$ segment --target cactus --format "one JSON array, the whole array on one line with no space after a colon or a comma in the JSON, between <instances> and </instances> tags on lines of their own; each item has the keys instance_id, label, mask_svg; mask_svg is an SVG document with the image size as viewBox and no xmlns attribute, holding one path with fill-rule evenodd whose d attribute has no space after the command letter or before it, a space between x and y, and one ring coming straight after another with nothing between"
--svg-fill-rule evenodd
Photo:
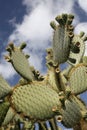
<instances>
[{"instance_id":1,"label":"cactus","mask_svg":"<svg viewBox=\"0 0 87 130\"><path fill-rule=\"evenodd\" d=\"M30 64L28 60L29 56L24 54L23 50L26 46L26 44L24 43L17 47L12 42L8 45L6 49L9 53L9 55L5 56L5 59L12 64L13 67L16 71L21 77L18 82L15 86L11 88L10 86L4 78L0 75L0 130L35 130L36 128L36 124L38 124L39 130L63 130L57 125L57 121L61 122L66 128L70 128L82 130L84 129L86 130L87 118L87 109L85 103L77 96L87 90L87 58L84 54L85 49L85 45L84 43L87 39L84 32L82 32L78 35L74 34L74 28L72 24L74 17L72 14L61 14L54 19L60 24L56 25L54 21L50 23L51 26L54 30L54 32L52 44L52 48L50 48L46 49L47 55L46 57L47 73L45 76L42 76L39 71L38 71L32 66ZM67 68L62 71L60 65L65 62L69 63L68 64ZM50 126L48 129L47 125L47 122L45 121L48 121ZM21 125L22 123L22 127L21 129Z\"/></svg>"}]
</instances>

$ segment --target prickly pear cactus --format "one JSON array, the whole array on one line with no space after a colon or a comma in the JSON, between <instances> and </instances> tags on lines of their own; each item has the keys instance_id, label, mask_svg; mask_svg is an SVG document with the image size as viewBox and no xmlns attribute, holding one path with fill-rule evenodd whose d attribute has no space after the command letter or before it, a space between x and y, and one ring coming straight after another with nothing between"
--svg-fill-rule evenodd
<instances>
[{"instance_id":1,"label":"prickly pear cactus","mask_svg":"<svg viewBox=\"0 0 87 130\"><path fill-rule=\"evenodd\" d=\"M85 130L87 122L87 109L85 103L79 98L77 96L87 90L87 58L85 55L84 57L85 45L84 43L87 39L87 38L84 33L85 32L82 32L78 35L74 33L74 28L72 24L74 17L72 14L61 14L54 19L60 24L56 25L54 21L50 23L51 26L54 30L54 32L52 44L52 48L46 49L47 55L46 57L47 73L45 76L42 76L39 71L38 71L32 66L30 64L28 60L29 56L24 54L23 50L26 46L26 44L24 43L17 47L12 43L9 44L6 49L9 53L9 55L5 56L5 59L12 64L13 67L16 71L21 77L16 85L12 88L10 86L5 79L1 76L0 77L0 130L36 130L36 124L38 125L38 129L41 130L63 130L58 126L57 122L61 122L66 128L74 128L74 130L77 128L80 130ZM61 63L64 63L67 62L67 68L62 71L60 65L61 67ZM49 122L50 128L47 127L47 121Z\"/></svg>"}]
</instances>

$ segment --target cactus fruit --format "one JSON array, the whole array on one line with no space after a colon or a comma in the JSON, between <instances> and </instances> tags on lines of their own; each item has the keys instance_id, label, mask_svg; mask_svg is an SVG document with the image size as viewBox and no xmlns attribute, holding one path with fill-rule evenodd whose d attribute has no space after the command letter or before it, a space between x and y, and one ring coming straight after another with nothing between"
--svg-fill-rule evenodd
<instances>
[{"instance_id":1,"label":"cactus fruit","mask_svg":"<svg viewBox=\"0 0 87 130\"><path fill-rule=\"evenodd\" d=\"M0 78L0 130L35 130L36 128L36 124L38 124L39 130L60 130L61 128L57 125L57 121L61 122L66 128L71 128L83 130L83 127L81 128L83 120L87 123L87 109L85 103L79 98L77 96L87 90L87 59L86 55L84 58L85 45L84 43L87 39L84 32L82 32L78 35L74 35L74 28L72 24L74 17L73 15L69 14L63 14L56 17L56 21L60 24L58 26L54 21L50 24L54 31L52 48L47 49L46 63L47 67L48 70L46 75L44 76L40 75L40 72L38 71L28 63L28 61L29 55L25 55L23 51L22 50L26 47L26 43L22 43L19 47L17 47L12 43L9 44L6 49L9 53L9 55L4 57L6 60L11 63L14 68L18 73L21 77L17 85L15 85L12 89L6 81L1 75ZM62 71L60 65L66 62L68 62L68 67ZM48 129L47 125L47 122L45 121L48 121L50 126ZM22 122L22 129L20 126ZM79 127L77 124L81 124Z\"/></svg>"}]
</instances>

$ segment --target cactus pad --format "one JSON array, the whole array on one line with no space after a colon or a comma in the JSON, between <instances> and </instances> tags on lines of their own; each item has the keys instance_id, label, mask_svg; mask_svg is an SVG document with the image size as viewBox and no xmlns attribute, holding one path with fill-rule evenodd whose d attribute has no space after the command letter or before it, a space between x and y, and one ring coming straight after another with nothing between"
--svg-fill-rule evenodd
<instances>
[{"instance_id":1,"label":"cactus pad","mask_svg":"<svg viewBox=\"0 0 87 130\"><path fill-rule=\"evenodd\" d=\"M87 113L85 104L79 99L75 96L69 93L68 92L68 96L67 94L68 90L67 92L63 93L65 92L60 92L59 94L59 98L62 104L62 105L61 109L60 107L55 108L54 111L55 112L57 116L57 120L60 122L61 121L64 126L68 128L72 128L74 126L80 121L83 116L82 112L85 113L84 115Z\"/></svg>"},{"instance_id":2,"label":"cactus pad","mask_svg":"<svg viewBox=\"0 0 87 130\"><path fill-rule=\"evenodd\" d=\"M70 100L66 100L65 103L65 109L62 109L62 115L63 117L62 122L64 125L65 126L68 128L71 128L75 125L81 120L82 116L80 111L79 104L77 104L77 103L73 98Z\"/></svg>"},{"instance_id":3,"label":"cactus pad","mask_svg":"<svg viewBox=\"0 0 87 130\"><path fill-rule=\"evenodd\" d=\"M11 88L4 78L0 75L0 98L2 98L8 94L10 91L11 93Z\"/></svg>"},{"instance_id":4,"label":"cactus pad","mask_svg":"<svg viewBox=\"0 0 87 130\"><path fill-rule=\"evenodd\" d=\"M30 68L30 66L28 62L27 57L23 54L22 50L25 46L24 45L26 44L23 44L19 47L15 47L13 43L10 43L7 48L8 53L9 51L9 56L5 56L5 59L9 62L11 62L14 68L21 76L29 81L32 81L34 78L34 76Z\"/></svg>"},{"instance_id":5,"label":"cactus pad","mask_svg":"<svg viewBox=\"0 0 87 130\"><path fill-rule=\"evenodd\" d=\"M48 86L45 85L47 84L39 83L35 82L35 83L30 84L18 87L19 88L14 89L11 99L11 101L13 105L16 110L17 111L23 113L25 115L29 116L30 118L39 119L45 119L50 118L54 116L54 113L52 112L52 108L57 105L61 105L60 101L59 100L58 94ZM53 97L51 96L54 95Z\"/></svg>"},{"instance_id":6,"label":"cactus pad","mask_svg":"<svg viewBox=\"0 0 87 130\"><path fill-rule=\"evenodd\" d=\"M0 103L0 126L1 126L3 122L9 108L10 104L9 102L4 102Z\"/></svg>"},{"instance_id":7,"label":"cactus pad","mask_svg":"<svg viewBox=\"0 0 87 130\"><path fill-rule=\"evenodd\" d=\"M73 20L73 15L62 14L61 16L58 16L55 18L56 20L59 24L58 26L53 22L51 22L52 29L53 27L54 29L53 44L53 57L54 61L60 64L61 63L67 62L65 61L67 60L69 55L70 49L71 38L73 37L73 32L72 34L73 28L73 26L71 24Z\"/></svg>"},{"instance_id":8,"label":"cactus pad","mask_svg":"<svg viewBox=\"0 0 87 130\"><path fill-rule=\"evenodd\" d=\"M14 110L10 107L8 110L7 114L6 115L2 124L3 125L7 125L13 118L15 114Z\"/></svg>"},{"instance_id":9,"label":"cactus pad","mask_svg":"<svg viewBox=\"0 0 87 130\"><path fill-rule=\"evenodd\" d=\"M72 69L69 74L69 82L71 90L74 94L79 94L85 91L86 89L87 91L87 66L83 64L80 64L75 67L73 68Z\"/></svg>"}]
</instances>

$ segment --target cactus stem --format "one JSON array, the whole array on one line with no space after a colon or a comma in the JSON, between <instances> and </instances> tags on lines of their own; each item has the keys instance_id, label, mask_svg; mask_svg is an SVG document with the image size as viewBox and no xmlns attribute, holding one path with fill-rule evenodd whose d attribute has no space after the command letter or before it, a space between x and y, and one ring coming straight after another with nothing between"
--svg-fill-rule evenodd
<instances>
[{"instance_id":1,"label":"cactus stem","mask_svg":"<svg viewBox=\"0 0 87 130\"><path fill-rule=\"evenodd\" d=\"M39 122L39 130L46 130L46 129L45 125L41 122Z\"/></svg>"}]
</instances>

